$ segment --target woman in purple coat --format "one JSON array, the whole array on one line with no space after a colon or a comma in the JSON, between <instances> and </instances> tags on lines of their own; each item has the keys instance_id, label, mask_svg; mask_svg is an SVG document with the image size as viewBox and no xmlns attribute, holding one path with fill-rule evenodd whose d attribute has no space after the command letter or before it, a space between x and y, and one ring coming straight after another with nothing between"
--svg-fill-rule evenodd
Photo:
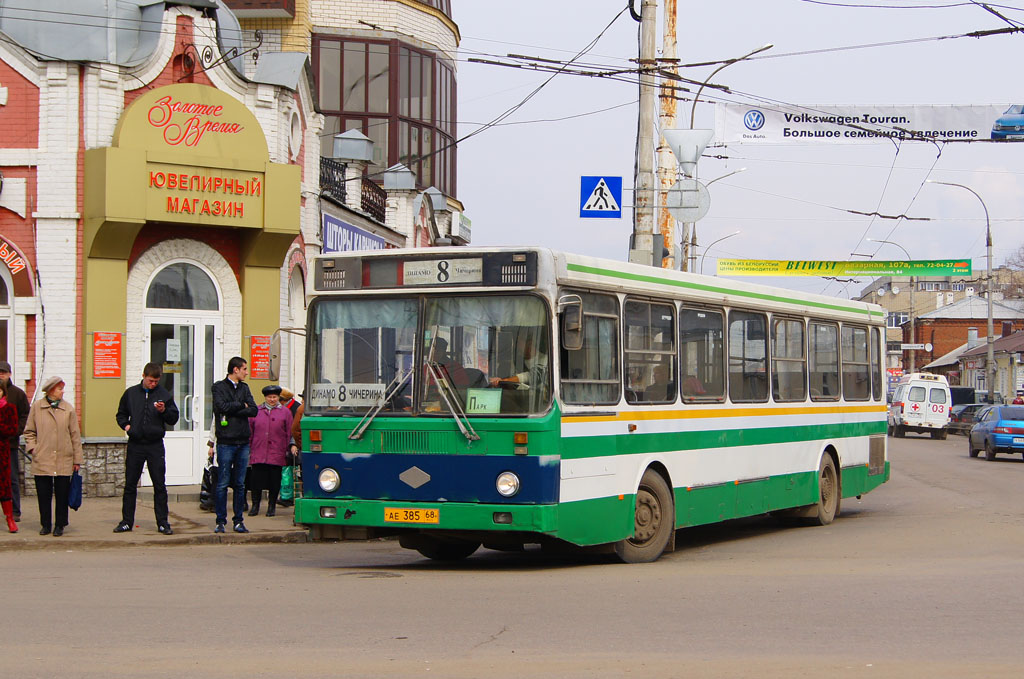
<instances>
[{"instance_id":1,"label":"woman in purple coat","mask_svg":"<svg viewBox=\"0 0 1024 679\"><path fill-rule=\"evenodd\" d=\"M268 489L268 505L266 516L270 517L276 515L276 506L281 484L281 471L286 462L286 454L296 448L291 439L292 414L289 409L280 404L281 387L277 385L270 385L263 388L265 403L259 406L257 415L249 420L251 433L250 440L251 488L253 500L249 516L258 516L263 489Z\"/></svg>"}]
</instances>

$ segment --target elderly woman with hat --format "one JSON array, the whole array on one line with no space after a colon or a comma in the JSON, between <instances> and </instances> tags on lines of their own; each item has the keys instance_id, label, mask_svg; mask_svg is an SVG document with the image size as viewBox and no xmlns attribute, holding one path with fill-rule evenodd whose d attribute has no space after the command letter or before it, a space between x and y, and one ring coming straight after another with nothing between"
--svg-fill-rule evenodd
<instances>
[{"instance_id":1,"label":"elderly woman with hat","mask_svg":"<svg viewBox=\"0 0 1024 679\"><path fill-rule=\"evenodd\" d=\"M41 386L44 396L31 405L24 433L26 448L32 456L32 472L34 476L40 514L41 536L52 532L54 536L61 536L68 523L68 495L73 472L78 471L84 460L79 427L75 409L63 397L65 384L61 377L55 376L45 380ZM56 510L54 518L51 504L55 499Z\"/></svg>"},{"instance_id":2,"label":"elderly woman with hat","mask_svg":"<svg viewBox=\"0 0 1024 679\"><path fill-rule=\"evenodd\" d=\"M282 387L275 385L268 385L261 390L266 401L258 407L257 415L249 419L251 432L250 441L251 487L253 500L249 516L258 516L263 490L268 490L268 505L266 516L275 516L278 496L280 492L282 467L286 464L287 453L295 451L295 446L291 439L292 413L280 403Z\"/></svg>"}]
</instances>

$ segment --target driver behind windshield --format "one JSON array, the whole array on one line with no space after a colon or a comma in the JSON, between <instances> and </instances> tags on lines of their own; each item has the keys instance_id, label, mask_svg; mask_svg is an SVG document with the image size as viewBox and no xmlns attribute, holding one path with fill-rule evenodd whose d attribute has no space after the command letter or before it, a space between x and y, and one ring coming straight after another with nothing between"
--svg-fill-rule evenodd
<instances>
[{"instance_id":1,"label":"driver behind windshield","mask_svg":"<svg viewBox=\"0 0 1024 679\"><path fill-rule=\"evenodd\" d=\"M548 366L548 357L542 352L537 350L532 334L525 339L523 349L523 371L507 377L495 377L490 380L490 386L499 387L503 383L512 383L536 388L545 385Z\"/></svg>"}]
</instances>

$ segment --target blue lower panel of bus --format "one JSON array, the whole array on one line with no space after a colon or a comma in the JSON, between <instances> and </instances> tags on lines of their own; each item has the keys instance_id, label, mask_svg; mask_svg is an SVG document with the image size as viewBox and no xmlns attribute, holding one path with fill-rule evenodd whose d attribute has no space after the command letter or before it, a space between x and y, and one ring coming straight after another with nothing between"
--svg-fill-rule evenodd
<instances>
[{"instance_id":1,"label":"blue lower panel of bus","mask_svg":"<svg viewBox=\"0 0 1024 679\"><path fill-rule=\"evenodd\" d=\"M560 464L557 456L427 455L382 453L363 455L349 455L303 452L302 457L303 491L306 498L358 498L379 500L468 502L498 504L549 504L558 502ZM498 493L495 486L498 475L507 471L515 473L520 481L520 491L507 499ZM325 493L319 485L319 475L324 468L334 469L340 476L340 487L333 493Z\"/></svg>"}]
</instances>

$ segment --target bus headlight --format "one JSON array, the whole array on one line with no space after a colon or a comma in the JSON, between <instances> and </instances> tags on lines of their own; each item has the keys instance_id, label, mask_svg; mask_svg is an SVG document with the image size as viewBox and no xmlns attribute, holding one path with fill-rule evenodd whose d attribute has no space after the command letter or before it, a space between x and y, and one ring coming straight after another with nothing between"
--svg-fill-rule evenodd
<instances>
[{"instance_id":1,"label":"bus headlight","mask_svg":"<svg viewBox=\"0 0 1024 679\"><path fill-rule=\"evenodd\" d=\"M331 468L325 468L319 473L318 480L320 488L325 492L332 493L338 489L340 485L340 476L337 471Z\"/></svg>"},{"instance_id":2,"label":"bus headlight","mask_svg":"<svg viewBox=\"0 0 1024 679\"><path fill-rule=\"evenodd\" d=\"M498 493L504 497L510 497L514 496L519 492L520 486L520 479L516 474L510 471L505 471L498 475L496 482L496 488Z\"/></svg>"}]
</instances>

